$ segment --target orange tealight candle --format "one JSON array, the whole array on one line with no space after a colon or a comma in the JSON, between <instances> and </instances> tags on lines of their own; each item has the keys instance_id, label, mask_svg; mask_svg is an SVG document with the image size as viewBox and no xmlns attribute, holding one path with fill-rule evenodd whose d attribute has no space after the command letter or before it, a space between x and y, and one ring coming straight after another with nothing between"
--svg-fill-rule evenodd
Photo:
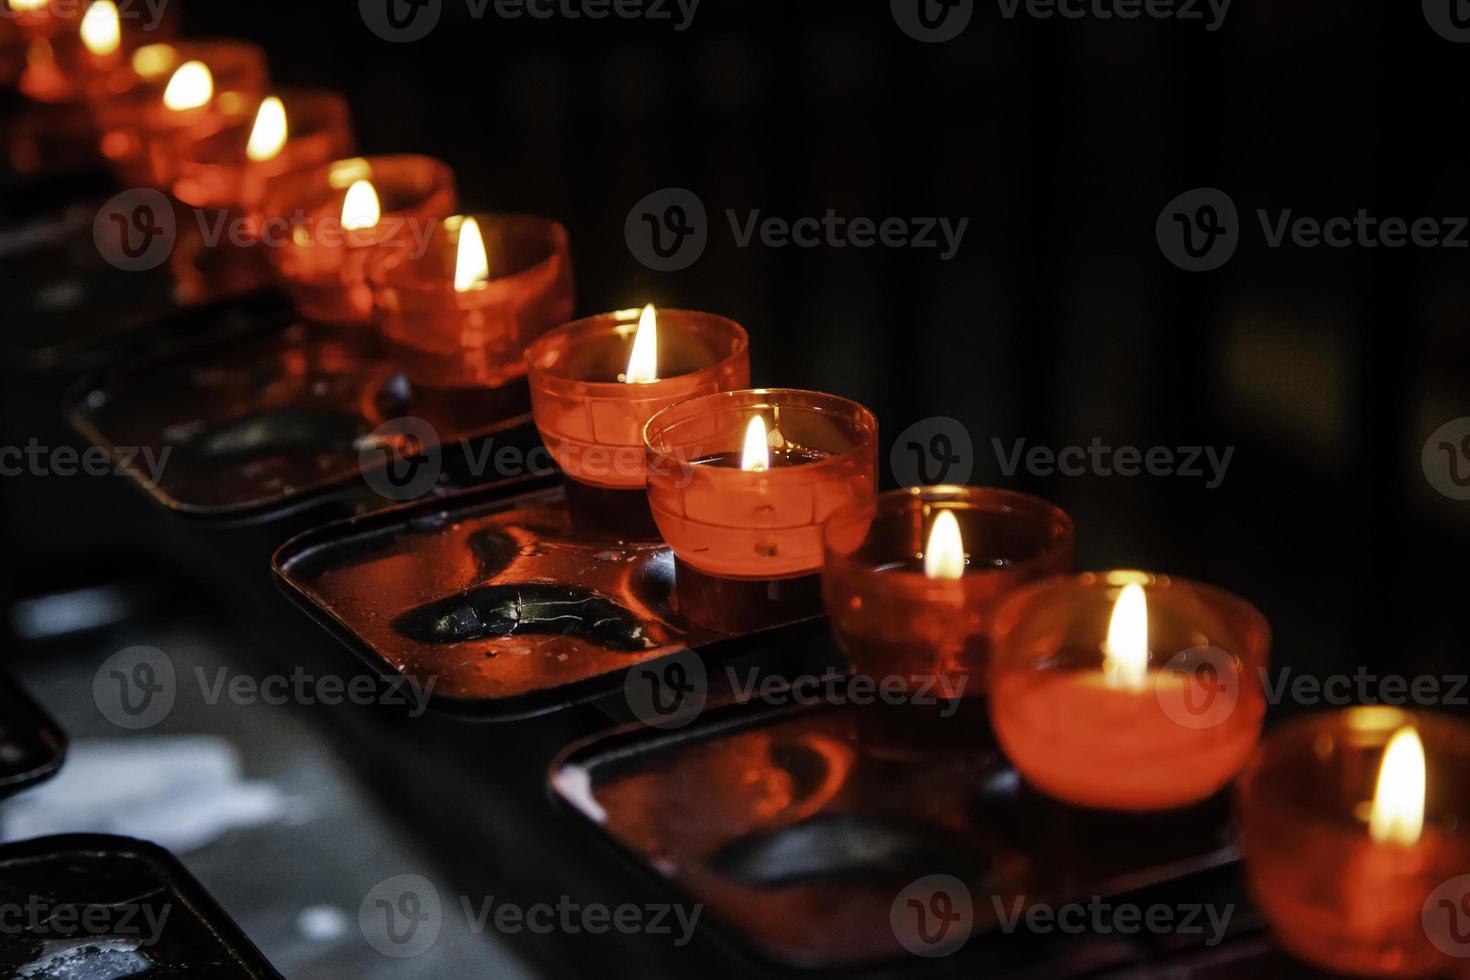
<instances>
[{"instance_id":1,"label":"orange tealight candle","mask_svg":"<svg viewBox=\"0 0 1470 980\"><path fill-rule=\"evenodd\" d=\"M183 205L178 240L170 257L182 299L196 302L246 292L267 285L272 273L261 239L263 215L259 212L272 179L341 158L355 150L347 102L340 94L323 91L289 91L262 99L252 114L182 148L172 194ZM282 218L272 243L279 245L290 231Z\"/></svg>"},{"instance_id":2,"label":"orange tealight candle","mask_svg":"<svg viewBox=\"0 0 1470 980\"><path fill-rule=\"evenodd\" d=\"M1073 521L1049 502L1018 493L990 488L939 486L898 490L855 503L834 514L824 526L823 598L835 635L855 671L876 678L905 677L912 686L942 679L945 690L971 695L983 693L988 680L990 618L997 601L1031 580L1072 571L1075 537Z\"/></svg>"},{"instance_id":3,"label":"orange tealight candle","mask_svg":"<svg viewBox=\"0 0 1470 980\"><path fill-rule=\"evenodd\" d=\"M105 88L104 78L126 64L134 51L146 45L166 40L174 35L174 21L166 8L153 15L130 9L125 18L116 0L93 0L82 9L82 3L78 0L69 7L68 16L53 20L54 30L47 35L33 35L26 49L24 74L21 80L21 90L30 98L41 102L58 103L99 96Z\"/></svg>"},{"instance_id":4,"label":"orange tealight candle","mask_svg":"<svg viewBox=\"0 0 1470 980\"><path fill-rule=\"evenodd\" d=\"M748 336L740 324L712 314L647 306L586 318L559 327L538 340L527 352L534 419L544 442L567 478L582 484L643 494L646 478L643 426L659 411L685 399L746 387L750 379Z\"/></svg>"},{"instance_id":5,"label":"orange tealight candle","mask_svg":"<svg viewBox=\"0 0 1470 980\"><path fill-rule=\"evenodd\" d=\"M290 227L278 243L269 241L268 255L281 284L303 317L318 324L367 328L372 322L373 296L365 274L369 258L379 250L403 251L413 255L426 253L436 226L456 210L457 194L452 172L445 164L425 156L398 155L348 159L272 179L262 209L262 235L276 236L275 224L284 221Z\"/></svg>"},{"instance_id":6,"label":"orange tealight candle","mask_svg":"<svg viewBox=\"0 0 1470 980\"><path fill-rule=\"evenodd\" d=\"M1245 601L1210 586L1137 572L1109 572L1046 580L1021 589L996 608L992 635L991 720L1002 748L1023 776L1042 791L1075 804L1106 809L1141 811L1175 808L1204 800L1226 786L1244 765L1259 737L1266 704L1260 676L1269 655L1269 629L1263 617Z\"/></svg>"},{"instance_id":7,"label":"orange tealight candle","mask_svg":"<svg viewBox=\"0 0 1470 980\"><path fill-rule=\"evenodd\" d=\"M1240 780L1237 797L1242 846L1251 889L1286 949L1327 969L1357 975L1391 977L1470 975L1470 725L1444 717L1373 706L1297 720L1279 727L1264 741Z\"/></svg>"},{"instance_id":8,"label":"orange tealight candle","mask_svg":"<svg viewBox=\"0 0 1470 980\"><path fill-rule=\"evenodd\" d=\"M109 74L102 83L89 91L101 136L101 150L123 183L134 186L172 187L178 160L191 143L236 122L252 117L269 81L264 54L258 46L232 41L203 41L178 44L153 44L137 49L125 66Z\"/></svg>"},{"instance_id":9,"label":"orange tealight candle","mask_svg":"<svg viewBox=\"0 0 1470 980\"><path fill-rule=\"evenodd\" d=\"M526 374L526 344L569 317L575 300L568 234L559 223L534 216L484 214L450 217L435 227L423 253L402 250L382 251L369 264L368 274L373 294L375 324L388 352L414 384L436 389L496 388L521 378Z\"/></svg>"},{"instance_id":10,"label":"orange tealight candle","mask_svg":"<svg viewBox=\"0 0 1470 980\"><path fill-rule=\"evenodd\" d=\"M878 422L865 407L832 395L789 389L754 389L706 395L676 404L651 417L645 428L648 500L657 528L676 556L676 603L681 614L706 627L732 632L820 611L821 526L837 509L875 494Z\"/></svg>"},{"instance_id":11,"label":"orange tealight candle","mask_svg":"<svg viewBox=\"0 0 1470 980\"><path fill-rule=\"evenodd\" d=\"M178 172L172 188L174 196L188 206L254 212L261 206L271 179L349 156L355 147L348 104L340 93L317 90L287 90L260 100L251 113L182 149L178 163Z\"/></svg>"}]
</instances>

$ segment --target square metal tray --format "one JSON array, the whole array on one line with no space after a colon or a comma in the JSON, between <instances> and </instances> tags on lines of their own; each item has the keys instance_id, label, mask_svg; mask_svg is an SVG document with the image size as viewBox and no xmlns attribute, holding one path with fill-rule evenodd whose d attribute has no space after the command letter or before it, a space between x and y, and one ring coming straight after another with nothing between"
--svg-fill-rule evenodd
<instances>
[{"instance_id":1,"label":"square metal tray","mask_svg":"<svg viewBox=\"0 0 1470 980\"><path fill-rule=\"evenodd\" d=\"M36 908L42 928L0 929L0 974L7 976L146 976L150 978L208 977L223 980L263 980L280 976L211 897L171 854L155 845L134 839L99 835L65 835L0 846L0 902L15 912Z\"/></svg>"},{"instance_id":2,"label":"square metal tray","mask_svg":"<svg viewBox=\"0 0 1470 980\"><path fill-rule=\"evenodd\" d=\"M959 701L948 718L935 706L837 703L816 707L733 704L705 713L696 723L675 732L632 726L573 745L551 766L551 793L650 875L671 881L760 960L798 969L867 969L903 959L913 968L922 963L905 948L899 931L922 927L905 903L942 874L963 884L963 889L940 883L953 910L968 902L967 943L954 962L984 961L986 975L1076 976L1148 960L1150 937L1038 935L1002 930L1003 919L1038 902L1058 904L1132 895L1198 875L1233 874L1236 851L1229 829L1229 803L1221 796L1184 811L1155 815L1112 814L1071 807L1045 797L1025 784L994 742L981 697Z\"/></svg>"},{"instance_id":3,"label":"square metal tray","mask_svg":"<svg viewBox=\"0 0 1470 980\"><path fill-rule=\"evenodd\" d=\"M529 396L524 383L454 401L414 390L365 333L357 336L302 325L280 297L260 297L192 313L172 331L173 342L79 382L68 398L67 419L84 437L120 461L133 460L126 472L161 505L184 516L221 520L245 520L358 485L362 479L395 464L400 445L422 451L520 430L512 441L535 439L529 421ZM156 480L137 460L165 460ZM377 430L394 445L377 445Z\"/></svg>"},{"instance_id":4,"label":"square metal tray","mask_svg":"<svg viewBox=\"0 0 1470 980\"><path fill-rule=\"evenodd\" d=\"M559 483L541 477L490 486L339 521L306 532L281 547L273 562L278 581L295 601L383 675L411 677L422 686L433 680L429 706L454 716L482 720L510 720L537 715L619 692L632 668L671 657L732 658L795 636L826 631L820 616L735 637L684 623L670 606L674 571L673 553L658 541L624 542L575 532Z\"/></svg>"}]
</instances>

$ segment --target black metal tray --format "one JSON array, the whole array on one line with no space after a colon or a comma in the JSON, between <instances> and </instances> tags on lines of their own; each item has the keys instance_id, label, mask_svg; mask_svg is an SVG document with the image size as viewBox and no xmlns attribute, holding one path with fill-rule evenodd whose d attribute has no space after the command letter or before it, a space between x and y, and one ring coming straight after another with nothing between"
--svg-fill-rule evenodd
<instances>
[{"instance_id":1,"label":"black metal tray","mask_svg":"<svg viewBox=\"0 0 1470 980\"><path fill-rule=\"evenodd\" d=\"M0 798L14 794L49 779L62 767L67 750L67 739L57 724L5 673L0 672Z\"/></svg>"},{"instance_id":2,"label":"black metal tray","mask_svg":"<svg viewBox=\"0 0 1470 980\"><path fill-rule=\"evenodd\" d=\"M127 473L162 506L187 517L234 521L290 508L360 484L416 456L502 434L511 442L534 440L525 385L450 397L414 390L377 347L369 331L337 332L303 325L279 297L255 297L192 314L171 331L171 342L79 382L68 398L67 419L85 438L128 465ZM140 460L163 461L155 479Z\"/></svg>"},{"instance_id":3,"label":"black metal tray","mask_svg":"<svg viewBox=\"0 0 1470 980\"><path fill-rule=\"evenodd\" d=\"M65 835L0 846L0 903L12 912L6 928L0 931L0 974L7 976L146 976L150 978L208 978L258 980L280 976L211 897L171 854L155 845L127 838L97 835Z\"/></svg>"},{"instance_id":4,"label":"black metal tray","mask_svg":"<svg viewBox=\"0 0 1470 980\"><path fill-rule=\"evenodd\" d=\"M660 542L623 542L574 532L561 486L551 478L523 478L352 518L310 530L283 545L272 562L280 584L298 604L379 672L436 685L427 691L432 709L475 720L514 720L620 693L631 669L675 657L717 661L826 631L823 618L808 619L739 636L712 632L683 622L669 606L674 576L672 553ZM547 617L526 628L546 603L578 604L572 632ZM509 609L519 620L502 635L482 635L491 621Z\"/></svg>"},{"instance_id":5,"label":"black metal tray","mask_svg":"<svg viewBox=\"0 0 1470 980\"><path fill-rule=\"evenodd\" d=\"M929 706L843 703L809 707L740 702L707 712L694 724L672 732L634 725L572 745L554 764L548 777L553 798L575 812L648 874L671 881L760 959L800 969L865 969L906 958L912 967L928 956L983 959L986 975L1077 976L1148 959L1159 937L1035 935L1001 928L1002 918L1040 901L1059 904L1130 895L1202 875L1235 873L1227 801L1219 797L1184 811L1159 815L1111 814L1065 806L1028 788L994 743L982 698ZM961 935L934 940L942 911L969 907ZM913 903L937 910L926 938Z\"/></svg>"}]
</instances>

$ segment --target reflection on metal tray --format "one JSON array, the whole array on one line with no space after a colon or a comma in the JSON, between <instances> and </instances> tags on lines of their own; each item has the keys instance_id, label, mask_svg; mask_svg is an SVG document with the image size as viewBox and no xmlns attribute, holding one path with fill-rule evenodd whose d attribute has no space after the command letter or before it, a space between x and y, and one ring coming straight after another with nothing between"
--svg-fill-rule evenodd
<instances>
[{"instance_id":1,"label":"reflection on metal tray","mask_svg":"<svg viewBox=\"0 0 1470 980\"><path fill-rule=\"evenodd\" d=\"M131 462L128 471L158 502L175 511L199 517L237 518L268 511L353 485L366 473L382 472L420 451L433 453L435 439L446 445L521 428L529 432L529 397L524 384L454 395L414 390L378 348L370 332L337 332L301 325L283 305L245 309L250 327L215 330L217 323L201 316L198 338L110 370L73 390L69 407L69 420L88 440ZM216 319L238 318L239 308L227 307Z\"/></svg>"},{"instance_id":2,"label":"reflection on metal tray","mask_svg":"<svg viewBox=\"0 0 1470 980\"><path fill-rule=\"evenodd\" d=\"M701 656L728 656L746 640L686 625L670 608L674 565L671 551L659 542L625 543L576 532L560 488L523 492L545 480L484 488L324 526L288 542L275 557L276 574L293 598L377 669L432 684L431 705L450 714L489 719L525 717L594 698L619 688L629 668L691 648ZM791 627L755 634L768 637ZM523 495L506 499L514 486Z\"/></svg>"},{"instance_id":3,"label":"reflection on metal tray","mask_svg":"<svg viewBox=\"0 0 1470 980\"><path fill-rule=\"evenodd\" d=\"M0 906L23 911L20 928L0 929L0 965L6 976L56 977L241 978L276 978L280 976L203 889L169 853L151 844L126 838L91 835L65 835L0 846Z\"/></svg>"},{"instance_id":4,"label":"reflection on metal tray","mask_svg":"<svg viewBox=\"0 0 1470 980\"><path fill-rule=\"evenodd\" d=\"M0 673L0 797L8 796L44 781L56 773L64 762L67 745L66 738L52 719L38 706L4 673Z\"/></svg>"},{"instance_id":5,"label":"reflection on metal tray","mask_svg":"<svg viewBox=\"0 0 1470 980\"><path fill-rule=\"evenodd\" d=\"M1048 799L1027 787L994 743L982 698L936 706L830 705L814 708L726 706L678 732L630 728L573 745L551 769L552 790L648 869L672 880L764 958L802 968L856 968L904 957L899 931L925 928L908 913L906 898L934 902L927 876L947 875L964 883L973 917L973 934L995 976L1037 958L1024 930L996 937L1002 918L1036 902L1087 902L1094 896L1118 896L1230 863L1236 855L1228 834L1228 806L1220 799L1168 815L1122 815L1080 810ZM1114 965L1138 954L1127 943L1083 941L1065 952L1049 935L1046 957L1067 956L1053 976ZM960 909L966 900L952 888L937 912Z\"/></svg>"}]
</instances>

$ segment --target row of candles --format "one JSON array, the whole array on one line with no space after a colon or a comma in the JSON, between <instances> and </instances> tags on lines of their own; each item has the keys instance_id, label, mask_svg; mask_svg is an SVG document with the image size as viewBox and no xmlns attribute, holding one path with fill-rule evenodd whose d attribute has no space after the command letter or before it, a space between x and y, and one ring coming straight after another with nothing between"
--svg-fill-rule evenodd
<instances>
[{"instance_id":1,"label":"row of candles","mask_svg":"<svg viewBox=\"0 0 1470 980\"><path fill-rule=\"evenodd\" d=\"M943 487L876 493L878 424L868 409L835 395L751 387L748 336L738 324L713 314L645 307L573 321L569 238L557 222L528 216L459 214L452 171L426 156L356 157L345 99L327 92L271 93L260 49L233 41L171 43L128 33L112 0L96 0L70 25L33 0L6 0L27 45L22 90L56 110L11 153L24 160L69 137L97 150L124 183L165 188L181 206L238 217L251 235L211 257L185 244L178 250L209 291L226 293L267 273L315 329L371 330L416 387L460 392L528 381L536 426L567 478L610 509L616 497L638 496L677 560L676 607L688 620L722 631L747 631L801 612L814 583L853 669L879 677L966 679L969 693L987 693L998 743L1029 782L1048 795L1085 807L1144 812L1188 807L1236 782L1243 850L1258 895L1289 949L1329 967L1363 974L1409 976L1447 968L1447 955L1421 912L1438 884L1468 870L1470 728L1443 718L1368 708L1284 725L1261 745L1269 627L1250 604L1210 586L1132 571L1072 575L1076 531L1066 513L1034 497L995 489ZM271 220L294 221L280 244L252 249Z\"/></svg>"}]
</instances>

